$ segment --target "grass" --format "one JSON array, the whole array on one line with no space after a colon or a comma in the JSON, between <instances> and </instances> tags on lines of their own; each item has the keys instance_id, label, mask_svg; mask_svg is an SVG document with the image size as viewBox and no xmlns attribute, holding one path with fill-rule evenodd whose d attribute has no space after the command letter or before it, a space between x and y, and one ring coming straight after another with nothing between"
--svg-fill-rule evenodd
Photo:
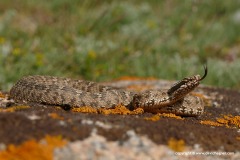
<instances>
[{"instance_id":1,"label":"grass","mask_svg":"<svg viewBox=\"0 0 240 160\"><path fill-rule=\"evenodd\" d=\"M10 1L0 1L0 89L8 90L16 80L25 75L34 74L41 74L79 78L97 81L109 80L126 75L130 76L153 77L165 79L181 79L186 76L197 74L203 74L203 64L208 64L209 74L203 83L215 86L240 89L240 35L240 3L234 0L222 1L197 1L188 0L182 1L158 1L154 0L146 1L141 0L123 1L104 0L100 1L96 0L70 0L37 1L31 0L24 0L19 3Z\"/></svg>"}]
</instances>

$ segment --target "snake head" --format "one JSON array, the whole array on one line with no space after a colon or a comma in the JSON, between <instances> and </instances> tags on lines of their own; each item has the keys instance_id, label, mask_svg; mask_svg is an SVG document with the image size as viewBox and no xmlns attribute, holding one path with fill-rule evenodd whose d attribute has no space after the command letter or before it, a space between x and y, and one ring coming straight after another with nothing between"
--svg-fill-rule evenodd
<instances>
[{"instance_id":1,"label":"snake head","mask_svg":"<svg viewBox=\"0 0 240 160\"><path fill-rule=\"evenodd\" d=\"M189 93L197 87L200 83L207 75L208 70L206 65L204 65L204 70L205 72L203 76L201 77L200 75L196 75L189 77L187 77L176 83L170 88L167 92L170 98L176 101L183 98L185 95Z\"/></svg>"}]
</instances>

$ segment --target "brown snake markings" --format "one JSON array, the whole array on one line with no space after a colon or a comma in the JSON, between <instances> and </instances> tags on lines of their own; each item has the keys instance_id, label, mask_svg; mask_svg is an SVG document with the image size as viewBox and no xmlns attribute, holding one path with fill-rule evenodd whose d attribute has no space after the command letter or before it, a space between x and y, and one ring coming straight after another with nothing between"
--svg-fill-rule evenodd
<instances>
[{"instance_id":1,"label":"brown snake markings","mask_svg":"<svg viewBox=\"0 0 240 160\"><path fill-rule=\"evenodd\" d=\"M136 93L103 85L93 82L81 80L75 80L67 78L63 78L47 76L27 76L17 81L10 91L10 98L14 99L17 102L31 102L54 105L77 107L88 106L98 108L102 107L111 108L119 104L122 104L126 106L130 109L134 109L140 107L146 110L157 109L159 112L174 113L178 115L189 116L196 116L202 114L204 110L204 106L201 98L187 94L197 87L200 83L207 75L207 68L205 65L204 68L205 72L203 76L197 75L185 78L175 84L168 90L151 90L140 93Z\"/></svg>"}]
</instances>

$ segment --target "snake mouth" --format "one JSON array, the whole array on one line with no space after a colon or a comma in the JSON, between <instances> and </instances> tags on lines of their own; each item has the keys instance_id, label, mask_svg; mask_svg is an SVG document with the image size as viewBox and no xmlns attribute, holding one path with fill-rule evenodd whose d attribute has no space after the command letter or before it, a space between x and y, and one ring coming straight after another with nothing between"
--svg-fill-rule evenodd
<instances>
[{"instance_id":1,"label":"snake mouth","mask_svg":"<svg viewBox=\"0 0 240 160\"><path fill-rule=\"evenodd\" d=\"M203 76L198 80L201 81L207 76L208 70L207 65L204 65L204 71L205 71Z\"/></svg>"}]
</instances>

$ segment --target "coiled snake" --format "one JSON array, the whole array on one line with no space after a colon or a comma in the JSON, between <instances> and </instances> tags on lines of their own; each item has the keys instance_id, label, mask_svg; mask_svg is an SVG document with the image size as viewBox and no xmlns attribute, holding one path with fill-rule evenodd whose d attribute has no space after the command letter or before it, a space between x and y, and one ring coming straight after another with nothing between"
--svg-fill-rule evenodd
<instances>
[{"instance_id":1,"label":"coiled snake","mask_svg":"<svg viewBox=\"0 0 240 160\"><path fill-rule=\"evenodd\" d=\"M75 107L90 106L96 108L104 107L107 108L111 108L119 104L124 105L131 109L134 109L140 107L146 110L157 109L161 112L174 113L178 115L189 116L194 116L202 114L204 110L204 106L201 98L188 94L197 87L200 83L207 75L207 68L205 65L204 68L205 72L203 76L197 75L185 78L175 84L168 90L151 90L140 93L136 93L103 85L93 82L81 80L75 80L67 78L63 78L48 76L27 76L17 81L10 91L10 98L14 99L17 102L32 102L53 105L68 106Z\"/></svg>"}]
</instances>

